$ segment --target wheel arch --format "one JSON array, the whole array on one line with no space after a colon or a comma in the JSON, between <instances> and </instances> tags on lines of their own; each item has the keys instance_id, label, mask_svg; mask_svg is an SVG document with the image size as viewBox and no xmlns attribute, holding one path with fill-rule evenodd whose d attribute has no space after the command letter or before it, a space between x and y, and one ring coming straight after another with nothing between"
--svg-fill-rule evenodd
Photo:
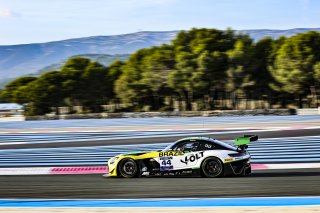
<instances>
[{"instance_id":1,"label":"wheel arch","mask_svg":"<svg viewBox=\"0 0 320 213\"><path fill-rule=\"evenodd\" d=\"M199 163L200 169L204 161L208 158L212 157L216 158L221 161L222 165L224 164L225 154L220 152L216 152L221 150L208 150L204 151L204 156L200 161L200 165ZM213 152L210 151L215 151ZM225 151L224 149L223 151Z\"/></svg>"},{"instance_id":2,"label":"wheel arch","mask_svg":"<svg viewBox=\"0 0 320 213\"><path fill-rule=\"evenodd\" d=\"M206 159L213 158L218 159L216 160L220 161L222 168L222 170L219 176L224 176L224 168L225 170L223 161L220 157L216 156L207 156L203 158L200 164L200 168L199 166L200 171L200 175L202 176L204 175L202 169L203 163L204 163Z\"/></svg>"},{"instance_id":3,"label":"wheel arch","mask_svg":"<svg viewBox=\"0 0 320 213\"><path fill-rule=\"evenodd\" d=\"M134 158L135 157L129 156L124 156L120 159L119 160L116 166L116 173L117 177L122 177L120 171L119 172L119 168L121 164L121 162L123 162L125 160L131 159L132 160L136 163L138 171L137 173L139 174L141 170L139 160Z\"/></svg>"}]
</instances>

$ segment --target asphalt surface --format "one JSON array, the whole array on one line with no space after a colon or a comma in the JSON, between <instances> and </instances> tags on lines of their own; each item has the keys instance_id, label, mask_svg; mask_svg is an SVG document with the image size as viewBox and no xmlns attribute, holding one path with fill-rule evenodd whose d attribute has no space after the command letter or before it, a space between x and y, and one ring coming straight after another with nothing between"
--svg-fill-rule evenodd
<instances>
[{"instance_id":1,"label":"asphalt surface","mask_svg":"<svg viewBox=\"0 0 320 213\"><path fill-rule=\"evenodd\" d=\"M31 129L40 128L40 129L47 128L83 128L90 127L94 128L105 127L115 127L124 126L127 128L134 127L155 126L160 125L162 126L167 125L171 125L176 126L188 124L199 124L207 126L207 125L216 124L220 127L225 125L232 124L248 124L257 123L264 122L262 123L285 122L293 123L302 122L318 122L320 118L320 115L300 115L278 116L269 115L267 116L229 116L197 117L173 117L163 118L165 117L157 118L124 118L102 119L81 119L59 120L25 121L27 122L16 121L2 122L0 130L3 129L9 130L12 129L21 129L25 130L29 128Z\"/></svg>"},{"instance_id":2,"label":"asphalt surface","mask_svg":"<svg viewBox=\"0 0 320 213\"><path fill-rule=\"evenodd\" d=\"M186 197L228 197L269 196L295 196L320 195L320 184L320 169L310 169L308 170L274 170L256 172L250 176L246 177L208 178L174 178L166 177L129 179L113 178L104 178L100 175L65 175L31 176L0 176L0 198L49 198L53 199L64 198L163 198Z\"/></svg>"},{"instance_id":3,"label":"asphalt surface","mask_svg":"<svg viewBox=\"0 0 320 213\"><path fill-rule=\"evenodd\" d=\"M168 136L138 138L132 139L128 138L119 140L105 140L95 141L93 136L91 141L90 139L81 142L77 141L71 142L73 141L65 142L54 143L24 144L13 144L1 145L0 149L12 149L35 148L48 148L71 147L82 147L93 146L116 145L141 144L164 143L173 142L186 136L181 135L179 136L174 136L166 135ZM252 132L248 133L245 131L240 131L236 133L224 133L220 130L218 135L209 133L214 131L200 133L193 136L211 137L220 140L232 140L237 137L241 136L245 134L255 134L259 136L259 139L268 138L294 137L309 136L316 136L320 135L320 129L307 129L303 130L292 130L280 131ZM186 137L190 137L194 135L190 135Z\"/></svg>"},{"instance_id":4,"label":"asphalt surface","mask_svg":"<svg viewBox=\"0 0 320 213\"><path fill-rule=\"evenodd\" d=\"M115 178L104 178L100 175L70 175L16 176L0 176L0 198L51 198L55 199L68 198L155 198L160 197L164 198L177 197L225 197L282 196L311 196L320 194L320 169L301 169L299 170L274 170L256 171L251 176L245 177L232 177L211 179L205 178L196 178L192 177L188 178L174 177L152 178L127 179ZM161 137L98 141L90 140L82 142L69 142L65 143L5 145L1 146L2 149L43 148L93 146L107 145L161 143L171 142L181 138L181 136L174 137L170 136ZM257 132L260 138L294 137L301 136L313 136L320 135L320 129L306 129L304 130L294 130ZM209 131L201 136L210 136L222 140L230 140L245 133L245 131L232 134L229 133L216 135L211 135ZM317 117L313 125L319 125L319 117ZM253 121L250 126L254 126L257 121ZM270 123L261 124L259 125L274 125ZM11 123L12 127L16 127L16 123ZM291 117L298 120L300 117ZM270 117L270 122L274 117ZM132 120L133 124L137 120ZM255 134L255 132L250 132L250 134ZM286 121L289 123L293 121Z\"/></svg>"}]
</instances>

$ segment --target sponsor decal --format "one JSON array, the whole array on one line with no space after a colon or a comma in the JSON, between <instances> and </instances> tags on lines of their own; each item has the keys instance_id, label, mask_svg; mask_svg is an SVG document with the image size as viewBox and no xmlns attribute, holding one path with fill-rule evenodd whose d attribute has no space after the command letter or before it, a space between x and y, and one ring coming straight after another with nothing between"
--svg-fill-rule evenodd
<instances>
[{"instance_id":1,"label":"sponsor decal","mask_svg":"<svg viewBox=\"0 0 320 213\"><path fill-rule=\"evenodd\" d=\"M159 157L164 157L175 156L184 155L184 152L180 151L170 151L166 152L159 152Z\"/></svg>"},{"instance_id":2,"label":"sponsor decal","mask_svg":"<svg viewBox=\"0 0 320 213\"><path fill-rule=\"evenodd\" d=\"M173 170L173 168L172 161L173 157L160 157L160 171Z\"/></svg>"},{"instance_id":3,"label":"sponsor decal","mask_svg":"<svg viewBox=\"0 0 320 213\"><path fill-rule=\"evenodd\" d=\"M172 157L164 157L160 158L161 165L164 166L170 165L171 167L172 163Z\"/></svg>"},{"instance_id":4,"label":"sponsor decal","mask_svg":"<svg viewBox=\"0 0 320 213\"><path fill-rule=\"evenodd\" d=\"M223 161L228 162L234 161L234 158L227 158Z\"/></svg>"},{"instance_id":5,"label":"sponsor decal","mask_svg":"<svg viewBox=\"0 0 320 213\"><path fill-rule=\"evenodd\" d=\"M205 144L205 147L209 149L213 148L212 147L212 145L210 144Z\"/></svg>"},{"instance_id":6,"label":"sponsor decal","mask_svg":"<svg viewBox=\"0 0 320 213\"><path fill-rule=\"evenodd\" d=\"M190 162L193 162L203 157L204 156L203 152L198 152L200 153L193 154L186 156L184 160L181 159L180 161L183 163L187 164L186 165Z\"/></svg>"},{"instance_id":7,"label":"sponsor decal","mask_svg":"<svg viewBox=\"0 0 320 213\"><path fill-rule=\"evenodd\" d=\"M161 171L173 170L173 166L161 166L160 168L160 172Z\"/></svg>"},{"instance_id":8,"label":"sponsor decal","mask_svg":"<svg viewBox=\"0 0 320 213\"><path fill-rule=\"evenodd\" d=\"M150 172L143 172L142 174L143 176L147 176L150 175Z\"/></svg>"},{"instance_id":9,"label":"sponsor decal","mask_svg":"<svg viewBox=\"0 0 320 213\"><path fill-rule=\"evenodd\" d=\"M160 157L160 159L161 161L166 160L172 160L174 158L170 157Z\"/></svg>"}]
</instances>

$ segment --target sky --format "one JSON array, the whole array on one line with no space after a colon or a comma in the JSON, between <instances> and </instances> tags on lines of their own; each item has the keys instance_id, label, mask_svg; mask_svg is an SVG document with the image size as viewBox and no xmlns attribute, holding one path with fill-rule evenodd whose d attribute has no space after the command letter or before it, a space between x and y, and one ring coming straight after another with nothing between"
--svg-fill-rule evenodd
<instances>
[{"instance_id":1,"label":"sky","mask_svg":"<svg viewBox=\"0 0 320 213\"><path fill-rule=\"evenodd\" d=\"M225 29L229 27L236 30L247 29L280 29L303 28L315 28L320 27L320 0L0 0L0 45L36 43L99 35L113 35L131 33L139 31L154 31L187 30L193 28L210 28Z\"/></svg>"}]
</instances>

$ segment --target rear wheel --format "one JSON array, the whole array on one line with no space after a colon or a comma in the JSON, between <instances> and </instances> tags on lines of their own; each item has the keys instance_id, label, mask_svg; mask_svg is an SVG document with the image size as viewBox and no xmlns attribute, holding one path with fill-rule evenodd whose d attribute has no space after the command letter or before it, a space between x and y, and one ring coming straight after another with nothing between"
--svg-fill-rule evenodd
<instances>
[{"instance_id":1,"label":"rear wheel","mask_svg":"<svg viewBox=\"0 0 320 213\"><path fill-rule=\"evenodd\" d=\"M202 176L212 178L221 176L223 172L223 166L222 162L218 159L214 157L209 157L204 160L201 166L201 170Z\"/></svg>"},{"instance_id":2,"label":"rear wheel","mask_svg":"<svg viewBox=\"0 0 320 213\"><path fill-rule=\"evenodd\" d=\"M122 177L129 178L137 177L138 175L139 169L137 163L132 159L125 159L121 161L118 168L119 169L119 173Z\"/></svg>"}]
</instances>

